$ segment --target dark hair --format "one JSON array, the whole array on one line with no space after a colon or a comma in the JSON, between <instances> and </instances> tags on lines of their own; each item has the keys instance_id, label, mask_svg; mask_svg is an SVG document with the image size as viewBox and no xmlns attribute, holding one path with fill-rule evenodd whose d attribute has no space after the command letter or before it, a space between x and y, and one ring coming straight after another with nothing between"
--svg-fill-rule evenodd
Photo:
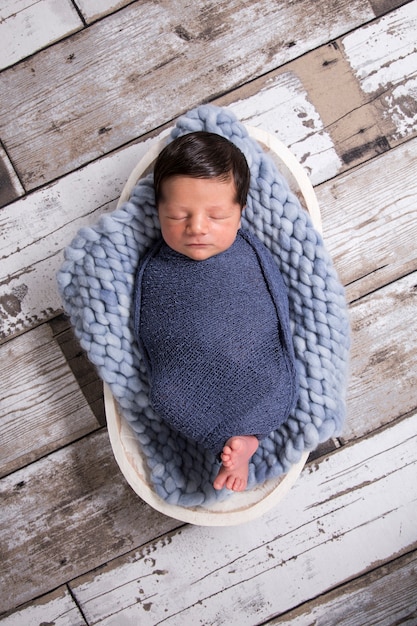
<instances>
[{"instance_id":1,"label":"dark hair","mask_svg":"<svg viewBox=\"0 0 417 626\"><path fill-rule=\"evenodd\" d=\"M236 189L236 200L243 209L246 203L250 180L250 173L247 162L242 152L231 142L220 135L204 131L197 131L178 137L166 146L157 157L154 168L154 181L156 204L161 200L162 184L167 178L174 176L186 176L205 179L216 178L226 182L232 175Z\"/></svg>"}]
</instances>

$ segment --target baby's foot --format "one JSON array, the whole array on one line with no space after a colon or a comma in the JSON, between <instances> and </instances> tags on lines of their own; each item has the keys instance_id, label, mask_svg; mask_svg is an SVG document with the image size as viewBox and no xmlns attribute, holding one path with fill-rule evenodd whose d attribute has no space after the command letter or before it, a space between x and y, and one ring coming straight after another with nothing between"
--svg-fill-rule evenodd
<instances>
[{"instance_id":1,"label":"baby's foot","mask_svg":"<svg viewBox=\"0 0 417 626\"><path fill-rule=\"evenodd\" d=\"M244 491L247 485L249 468L249 460L258 448L259 442L255 436L239 436L231 437L226 443L221 454L222 465L213 484L214 488L219 490L225 487L234 491Z\"/></svg>"}]
</instances>

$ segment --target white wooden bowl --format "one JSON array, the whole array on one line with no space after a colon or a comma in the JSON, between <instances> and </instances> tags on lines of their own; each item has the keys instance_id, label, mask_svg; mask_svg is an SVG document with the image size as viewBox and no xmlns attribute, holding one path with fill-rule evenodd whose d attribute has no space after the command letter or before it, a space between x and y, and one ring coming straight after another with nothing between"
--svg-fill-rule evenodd
<instances>
[{"instance_id":1,"label":"white wooden bowl","mask_svg":"<svg viewBox=\"0 0 417 626\"><path fill-rule=\"evenodd\" d=\"M166 515L184 522L205 526L229 526L247 522L260 516L280 502L298 478L306 462L309 452L304 452L299 462L291 467L288 473L266 482L244 492L234 493L227 499L207 506L185 507L170 504L157 495L150 480L146 461L135 433L121 414L108 386L104 383L104 399L108 430L111 444L116 460L127 481L136 493L153 508ZM282 142L262 129L246 126L250 136L257 140L275 161L295 192L302 196L300 199L309 213L316 229L322 232L321 216L316 196L308 176L295 157ZM154 143L132 171L123 190L119 200L118 206L129 199L134 185L151 167L159 153L166 144L166 137L170 130L169 128L159 140Z\"/></svg>"}]
</instances>

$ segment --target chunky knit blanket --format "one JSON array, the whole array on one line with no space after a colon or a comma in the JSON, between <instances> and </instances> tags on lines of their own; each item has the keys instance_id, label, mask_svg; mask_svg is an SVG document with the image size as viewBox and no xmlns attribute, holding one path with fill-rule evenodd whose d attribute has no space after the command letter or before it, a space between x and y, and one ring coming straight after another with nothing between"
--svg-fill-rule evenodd
<instances>
[{"instance_id":1,"label":"chunky knit blanket","mask_svg":"<svg viewBox=\"0 0 417 626\"><path fill-rule=\"evenodd\" d=\"M349 342L349 326L344 292L320 236L312 226L310 219L272 162L230 111L205 104L181 117L172 132L172 137L198 130L219 133L235 143L245 155L251 171L251 187L241 227L255 233L271 252L280 270L288 290L291 323L300 387L297 403L286 422L262 441L251 462L248 487L288 471L292 464L297 463L305 450L312 450L320 443L341 432L345 416L345 395ZM95 226L82 228L65 252L65 260L57 276L59 291L80 343L117 400L123 415L136 433L149 467L150 478L158 495L170 503L186 506L203 505L225 496L226 489L218 492L211 485L217 471L215 455L175 433L150 407L147 372L134 337L132 311L134 281L140 259L160 236L151 175L137 182L128 201L111 214L101 217Z\"/></svg>"},{"instance_id":2,"label":"chunky knit blanket","mask_svg":"<svg viewBox=\"0 0 417 626\"><path fill-rule=\"evenodd\" d=\"M276 264L266 247L251 232L240 230L232 246L221 253L204 260L196 261L173 250L160 240L146 257L139 268L134 303L134 326L140 350L146 364L150 386L150 400L155 411L178 432L218 455L229 437L241 434L265 437L285 421L295 403L298 389L296 368L290 326L286 289Z\"/></svg>"}]
</instances>

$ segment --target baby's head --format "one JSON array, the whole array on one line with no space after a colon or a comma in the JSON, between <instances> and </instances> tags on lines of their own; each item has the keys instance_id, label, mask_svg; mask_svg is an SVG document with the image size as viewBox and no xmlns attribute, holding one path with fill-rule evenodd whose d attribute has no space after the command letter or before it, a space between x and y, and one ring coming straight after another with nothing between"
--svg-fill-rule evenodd
<instances>
[{"instance_id":1,"label":"baby's head","mask_svg":"<svg viewBox=\"0 0 417 626\"><path fill-rule=\"evenodd\" d=\"M236 192L236 201L240 206L242 211L245 206L250 182L250 172L244 155L233 143L220 135L204 131L198 131L181 136L175 139L162 150L155 163L154 170L154 184L157 207L163 194L163 184L166 179L175 176L186 176L201 179L217 179L223 182L233 179Z\"/></svg>"},{"instance_id":2,"label":"baby's head","mask_svg":"<svg viewBox=\"0 0 417 626\"><path fill-rule=\"evenodd\" d=\"M250 182L250 173L245 157L235 145L220 135L202 131L187 134L177 138L165 147L157 158L154 169L154 179L155 195L161 226L162 235L167 244L175 250L195 260L204 260L227 249L234 241L240 225L241 212L245 206Z\"/></svg>"}]
</instances>

